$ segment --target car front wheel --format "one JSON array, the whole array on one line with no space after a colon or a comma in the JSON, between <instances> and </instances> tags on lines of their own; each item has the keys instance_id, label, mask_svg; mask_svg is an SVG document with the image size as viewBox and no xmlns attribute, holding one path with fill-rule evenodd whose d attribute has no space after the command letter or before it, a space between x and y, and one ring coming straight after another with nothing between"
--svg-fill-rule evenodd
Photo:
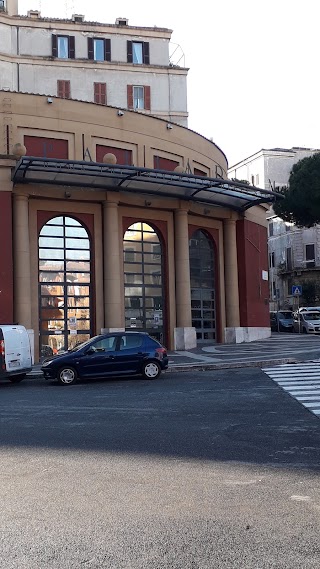
<instances>
[{"instance_id":1,"label":"car front wheel","mask_svg":"<svg viewBox=\"0 0 320 569\"><path fill-rule=\"evenodd\" d=\"M159 364L158 363L154 361L143 363L142 374L145 379L156 379L160 376L161 372L161 368Z\"/></svg>"},{"instance_id":2,"label":"car front wheel","mask_svg":"<svg viewBox=\"0 0 320 569\"><path fill-rule=\"evenodd\" d=\"M75 383L77 379L77 373L75 369L71 367L64 367L59 370L57 378L60 384L65 385L70 385Z\"/></svg>"}]
</instances>

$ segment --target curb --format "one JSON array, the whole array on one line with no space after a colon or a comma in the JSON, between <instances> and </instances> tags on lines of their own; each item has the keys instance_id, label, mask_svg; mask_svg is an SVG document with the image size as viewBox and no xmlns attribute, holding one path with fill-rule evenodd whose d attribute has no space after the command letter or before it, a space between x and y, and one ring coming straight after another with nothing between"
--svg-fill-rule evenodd
<instances>
[{"instance_id":1,"label":"curb","mask_svg":"<svg viewBox=\"0 0 320 569\"><path fill-rule=\"evenodd\" d=\"M212 364L199 363L191 364L174 364L170 366L167 371L174 372L187 371L191 371L195 370L198 371L213 370L241 368L260 367L267 367L275 365L288 364L294 364L299 363L300 360L293 358L284 358L280 359L255 361L222 363Z\"/></svg>"},{"instance_id":2,"label":"curb","mask_svg":"<svg viewBox=\"0 0 320 569\"><path fill-rule=\"evenodd\" d=\"M295 358L281 358L283 359L263 360L257 361L214 363L200 363L172 364L169 367L164 373L172 372L176 372L216 370L240 368L263 367L267 367L275 365L288 364L295 364L301 361ZM26 377L30 379L44 378L43 372L39 370L28 373Z\"/></svg>"}]
</instances>

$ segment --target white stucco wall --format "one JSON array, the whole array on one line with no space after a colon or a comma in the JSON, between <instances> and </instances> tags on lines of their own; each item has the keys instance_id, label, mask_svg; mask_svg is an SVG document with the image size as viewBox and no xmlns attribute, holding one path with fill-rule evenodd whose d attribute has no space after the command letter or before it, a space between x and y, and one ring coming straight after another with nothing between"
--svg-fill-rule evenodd
<instances>
[{"instance_id":1,"label":"white stucco wall","mask_svg":"<svg viewBox=\"0 0 320 569\"><path fill-rule=\"evenodd\" d=\"M0 90L17 90L17 65L12 63L0 61Z\"/></svg>"},{"instance_id":2,"label":"white stucco wall","mask_svg":"<svg viewBox=\"0 0 320 569\"><path fill-rule=\"evenodd\" d=\"M72 98L87 101L94 101L94 82L105 82L107 86L107 99L108 105L127 108L127 85L149 85L151 89L151 114L175 112L187 112L186 79L184 74L170 79L170 95L169 91L169 75L165 73L160 74L146 73L135 71L124 71L120 73L115 69L106 69L87 67L59 66L49 63L45 65L20 65L20 90L24 92L35 93L57 96L57 80L70 80Z\"/></svg>"},{"instance_id":3,"label":"white stucco wall","mask_svg":"<svg viewBox=\"0 0 320 569\"><path fill-rule=\"evenodd\" d=\"M126 35L124 34L118 35L107 33L96 32L75 31L63 30L55 28L50 29L27 27L22 27L19 32L19 49L20 55L50 57L52 54L52 35L73 35L75 38L75 54L77 59L88 59L88 37L103 38L107 38L111 40L111 60L114 62L127 63L127 40L140 42L147 41L149 44L150 58L150 65L169 66L169 40L157 38ZM4 33L8 34L8 30L6 29ZM4 28L11 28L8 26L3 26Z\"/></svg>"},{"instance_id":4,"label":"white stucco wall","mask_svg":"<svg viewBox=\"0 0 320 569\"><path fill-rule=\"evenodd\" d=\"M1 17L0 26L0 89L18 90L22 92L57 96L57 80L71 80L71 98L87 101L94 101L94 82L107 83L107 104L127 108L127 85L151 86L151 114L176 122L187 127L187 69L177 70L169 66L169 44L171 32L167 30L142 28L134 34L135 30L109 26L104 27L88 25L88 31L71 22L65 23L18 20L14 26L11 19L6 24ZM88 37L107 38L111 39L111 62L94 62L88 60ZM63 35L73 35L75 39L75 59L60 59L52 57L52 34ZM134 65L127 62L127 40L149 42L150 65ZM6 59L13 57L11 62Z\"/></svg>"},{"instance_id":5,"label":"white stucco wall","mask_svg":"<svg viewBox=\"0 0 320 569\"><path fill-rule=\"evenodd\" d=\"M17 28L0 23L0 54L17 54Z\"/></svg>"}]
</instances>

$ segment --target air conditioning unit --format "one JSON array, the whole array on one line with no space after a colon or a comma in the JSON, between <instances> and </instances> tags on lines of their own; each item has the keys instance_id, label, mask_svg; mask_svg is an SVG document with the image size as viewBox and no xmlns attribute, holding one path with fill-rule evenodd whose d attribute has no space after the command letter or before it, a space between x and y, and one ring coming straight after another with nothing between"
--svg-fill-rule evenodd
<instances>
[{"instance_id":1,"label":"air conditioning unit","mask_svg":"<svg viewBox=\"0 0 320 569\"><path fill-rule=\"evenodd\" d=\"M80 23L84 22L85 16L83 15L77 14L73 14L72 16L72 20L76 23Z\"/></svg>"}]
</instances>

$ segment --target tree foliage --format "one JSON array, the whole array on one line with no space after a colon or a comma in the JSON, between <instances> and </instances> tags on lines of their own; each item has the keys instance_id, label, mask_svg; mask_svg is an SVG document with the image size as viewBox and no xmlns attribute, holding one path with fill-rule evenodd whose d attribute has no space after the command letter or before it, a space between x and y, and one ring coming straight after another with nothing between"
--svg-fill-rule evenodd
<instances>
[{"instance_id":1,"label":"tree foliage","mask_svg":"<svg viewBox=\"0 0 320 569\"><path fill-rule=\"evenodd\" d=\"M277 200L273 207L275 214L285 221L292 222L299 227L310 227L317 223L320 223L320 152L308 157L304 158L293 166L289 179L289 187L276 190L285 197Z\"/></svg>"}]
</instances>

